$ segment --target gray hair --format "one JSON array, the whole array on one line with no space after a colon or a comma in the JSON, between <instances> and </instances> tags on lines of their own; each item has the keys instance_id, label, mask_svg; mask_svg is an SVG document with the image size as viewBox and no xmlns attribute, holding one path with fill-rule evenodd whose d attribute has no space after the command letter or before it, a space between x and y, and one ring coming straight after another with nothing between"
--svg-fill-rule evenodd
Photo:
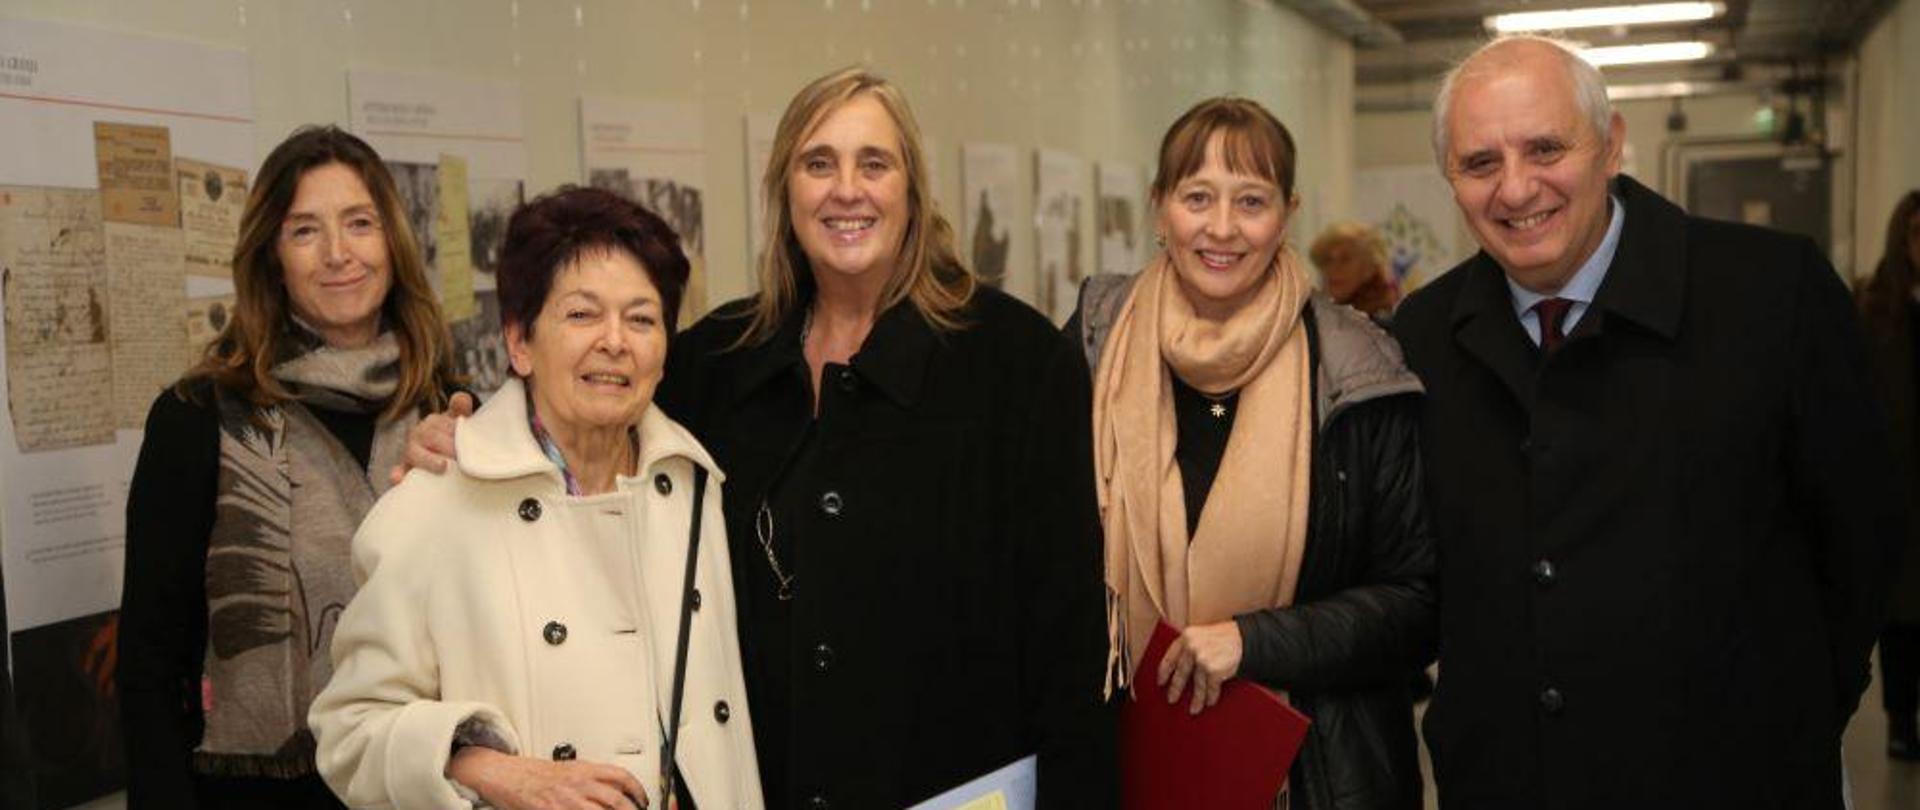
<instances>
[{"instance_id":1,"label":"gray hair","mask_svg":"<svg viewBox=\"0 0 1920 810\"><path fill-rule=\"evenodd\" d=\"M1550 45L1560 57L1572 82L1575 100L1588 119L1596 136L1603 141L1607 139L1613 110L1601 71L1579 55L1577 46L1566 40L1532 34L1519 34L1499 37L1483 45L1450 69L1443 77L1433 105L1431 141L1436 161L1443 174L1447 171L1448 154L1450 147L1447 118L1456 82L1469 66L1490 49L1510 42L1529 41Z\"/></svg>"}]
</instances>

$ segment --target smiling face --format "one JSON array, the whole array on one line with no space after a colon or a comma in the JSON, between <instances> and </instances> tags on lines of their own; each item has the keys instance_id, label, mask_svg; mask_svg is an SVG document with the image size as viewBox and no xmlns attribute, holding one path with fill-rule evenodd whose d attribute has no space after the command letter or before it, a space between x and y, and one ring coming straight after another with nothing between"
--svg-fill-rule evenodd
<instances>
[{"instance_id":1,"label":"smiling face","mask_svg":"<svg viewBox=\"0 0 1920 810\"><path fill-rule=\"evenodd\" d=\"M799 146L790 174L787 204L794 233L814 272L869 277L868 283L883 283L895 268L910 219L908 177L900 145L900 132L884 106L870 95L857 95L827 114Z\"/></svg>"},{"instance_id":2,"label":"smiling face","mask_svg":"<svg viewBox=\"0 0 1920 810\"><path fill-rule=\"evenodd\" d=\"M390 256L381 218L365 182L355 170L341 163L330 163L311 169L300 176L289 211L283 220L275 248L294 315L317 332L328 345L341 348L364 346L377 336L381 309L392 283Z\"/></svg>"},{"instance_id":3,"label":"smiling face","mask_svg":"<svg viewBox=\"0 0 1920 810\"><path fill-rule=\"evenodd\" d=\"M624 250L590 250L556 272L547 298L533 324L507 323L504 331L513 370L527 379L537 415L553 433L621 427L634 423L648 405L662 374L667 344L660 294L642 264Z\"/></svg>"},{"instance_id":4,"label":"smiling face","mask_svg":"<svg viewBox=\"0 0 1920 810\"><path fill-rule=\"evenodd\" d=\"M1573 82L1562 59L1542 43L1516 42L1510 47L1489 49L1462 71L1446 112L1449 144L1445 170L1457 203L1480 244L1518 285L1542 294L1556 294L1602 242L1609 223L1608 184L1620 167L1625 123L1613 114L1607 133L1597 132L1576 102Z\"/></svg>"},{"instance_id":5,"label":"smiling face","mask_svg":"<svg viewBox=\"0 0 1920 810\"><path fill-rule=\"evenodd\" d=\"M1263 177L1229 171L1221 154L1222 136L1216 134L1206 147L1206 159L1199 170L1173 184L1164 199L1156 201L1160 229L1178 281L1197 314L1208 319L1225 319L1252 299L1264 281L1285 238L1287 221L1297 201L1285 199L1278 186Z\"/></svg>"}]
</instances>

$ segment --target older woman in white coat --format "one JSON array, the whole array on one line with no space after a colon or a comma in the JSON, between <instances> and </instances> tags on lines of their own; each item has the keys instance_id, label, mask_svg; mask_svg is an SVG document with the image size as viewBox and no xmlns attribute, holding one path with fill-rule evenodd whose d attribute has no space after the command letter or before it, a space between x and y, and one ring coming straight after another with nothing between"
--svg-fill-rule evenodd
<instances>
[{"instance_id":1,"label":"older woman in white coat","mask_svg":"<svg viewBox=\"0 0 1920 810\"><path fill-rule=\"evenodd\" d=\"M459 430L453 475L411 475L375 506L353 542L356 570L366 580L335 631L333 680L312 705L319 766L328 784L353 807L463 808L478 800L499 808L658 807L757 808L763 806L740 664L727 543L718 502L721 474L699 442L652 404L689 269L674 234L659 218L609 192L569 187L525 205L511 219L498 273L498 294L514 378Z\"/></svg>"}]
</instances>

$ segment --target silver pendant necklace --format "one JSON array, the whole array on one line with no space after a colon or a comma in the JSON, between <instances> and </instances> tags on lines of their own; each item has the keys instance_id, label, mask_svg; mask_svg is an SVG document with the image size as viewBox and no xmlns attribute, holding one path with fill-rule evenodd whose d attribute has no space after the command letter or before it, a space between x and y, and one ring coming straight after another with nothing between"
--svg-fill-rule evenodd
<instances>
[{"instance_id":1,"label":"silver pendant necklace","mask_svg":"<svg viewBox=\"0 0 1920 810\"><path fill-rule=\"evenodd\" d=\"M777 586L776 598L783 602L792 600L794 575L786 571L780 562L772 544L775 536L775 524L770 502L771 490L763 497L755 514L754 527L756 539L761 547ZM800 332L800 342L804 358L813 316L812 306L805 309ZM775 477L776 484L790 462L790 458Z\"/></svg>"},{"instance_id":2,"label":"silver pendant necklace","mask_svg":"<svg viewBox=\"0 0 1920 810\"><path fill-rule=\"evenodd\" d=\"M1216 420L1224 420L1230 411L1226 401L1234 397L1232 392L1216 397L1200 391L1201 397L1208 402L1207 412Z\"/></svg>"},{"instance_id":3,"label":"silver pendant necklace","mask_svg":"<svg viewBox=\"0 0 1920 810\"><path fill-rule=\"evenodd\" d=\"M774 534L774 522L770 504L763 498L755 517L755 535L764 553L777 585L776 595L779 601L791 601L793 597L793 575L785 571L778 559L772 545Z\"/></svg>"}]
</instances>

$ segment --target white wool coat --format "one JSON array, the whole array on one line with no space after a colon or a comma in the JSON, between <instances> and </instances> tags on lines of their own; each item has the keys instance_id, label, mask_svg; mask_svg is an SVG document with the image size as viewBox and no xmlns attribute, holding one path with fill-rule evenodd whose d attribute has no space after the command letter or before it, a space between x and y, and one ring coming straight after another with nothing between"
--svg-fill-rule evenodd
<instances>
[{"instance_id":1,"label":"white wool coat","mask_svg":"<svg viewBox=\"0 0 1920 810\"><path fill-rule=\"evenodd\" d=\"M660 758L669 708L696 467L708 469L696 574L697 610L693 613L677 759L694 801L704 810L763 807L738 647L728 548L720 507L721 473L691 434L651 405L638 420L639 475L620 478L612 494L569 498L560 471L541 451L529 428L525 392L512 380L456 432L457 465L443 476L415 471L377 503L353 540L354 565L363 586L341 617L333 644L334 677L313 703L309 719L318 741L317 765L329 786L355 808L468 808L470 804L444 775L457 725L479 717L521 755L610 763L629 770L647 788L650 807L662 808Z\"/></svg>"}]
</instances>

